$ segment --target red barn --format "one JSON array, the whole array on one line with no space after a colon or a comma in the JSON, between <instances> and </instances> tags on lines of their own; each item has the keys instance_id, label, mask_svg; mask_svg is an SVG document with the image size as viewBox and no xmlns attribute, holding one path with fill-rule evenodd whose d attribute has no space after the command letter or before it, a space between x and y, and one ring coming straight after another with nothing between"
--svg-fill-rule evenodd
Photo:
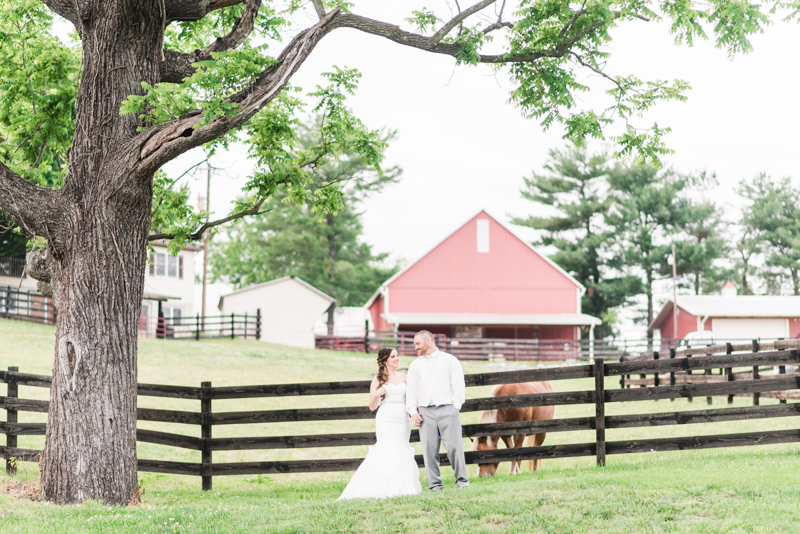
<instances>
[{"instance_id":1,"label":"red barn","mask_svg":"<svg viewBox=\"0 0 800 534\"><path fill-rule=\"evenodd\" d=\"M722 290L720 295L678 295L677 300L677 337L682 340L691 331L710 331L717 342L740 342L755 339L765 340L800 337L800 296L787 296L737 295L737 288L729 281ZM673 313L673 302L669 299L649 327L653 330L660 330L662 340L674 338Z\"/></svg>"},{"instance_id":2,"label":"red barn","mask_svg":"<svg viewBox=\"0 0 800 534\"><path fill-rule=\"evenodd\" d=\"M426 329L449 337L580 340L579 327L592 327L602 322L598 319L581 313L581 297L586 289L564 270L534 249L491 216L481 211L419 260L386 281L367 303L376 331L398 330L411 331Z\"/></svg>"}]
</instances>

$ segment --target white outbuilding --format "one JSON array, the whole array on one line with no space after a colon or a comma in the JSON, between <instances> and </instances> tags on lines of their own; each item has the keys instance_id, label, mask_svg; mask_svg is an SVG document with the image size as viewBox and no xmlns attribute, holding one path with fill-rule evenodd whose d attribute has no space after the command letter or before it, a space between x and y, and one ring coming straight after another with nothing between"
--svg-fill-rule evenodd
<instances>
[{"instance_id":1,"label":"white outbuilding","mask_svg":"<svg viewBox=\"0 0 800 534\"><path fill-rule=\"evenodd\" d=\"M260 308L261 316L261 340L266 342L313 349L315 345L314 330L315 321L335 303L335 299L297 277L289 276L243 288L220 297L218 308L223 315L236 314L255 315Z\"/></svg>"}]
</instances>

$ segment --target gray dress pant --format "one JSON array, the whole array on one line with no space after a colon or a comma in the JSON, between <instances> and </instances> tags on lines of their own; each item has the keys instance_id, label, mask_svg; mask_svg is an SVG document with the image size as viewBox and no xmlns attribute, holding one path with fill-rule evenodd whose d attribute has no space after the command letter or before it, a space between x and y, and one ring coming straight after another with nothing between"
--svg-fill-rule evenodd
<instances>
[{"instance_id":1,"label":"gray dress pant","mask_svg":"<svg viewBox=\"0 0 800 534\"><path fill-rule=\"evenodd\" d=\"M467 474L463 447L462 430L458 411L453 404L417 408L423 420L419 430L429 490L442 490L439 466L439 452L440 442L444 442L444 447L456 478L456 487L463 487L469 484Z\"/></svg>"}]
</instances>

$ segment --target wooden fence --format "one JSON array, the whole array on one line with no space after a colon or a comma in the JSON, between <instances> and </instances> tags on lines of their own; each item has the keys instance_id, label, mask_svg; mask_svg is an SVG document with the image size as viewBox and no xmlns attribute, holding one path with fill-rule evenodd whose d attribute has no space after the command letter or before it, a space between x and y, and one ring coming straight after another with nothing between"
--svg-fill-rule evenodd
<instances>
[{"instance_id":1,"label":"wooden fence","mask_svg":"<svg viewBox=\"0 0 800 534\"><path fill-rule=\"evenodd\" d=\"M774 392L800 389L800 376L778 376L699 384L688 383L605 390L605 378L642 374L659 374L772 365L800 365L800 341L792 340L753 347L747 353L735 354L741 347L722 348L731 354L698 357L680 351L673 356L607 363L602 357L589 364L467 375L467 387L531 381L594 378L594 387L588 390L505 397L468 399L461 409L465 412L511 407L554 405L593 405L594 415L541 421L463 425L464 437L515 435L520 433L594 431L595 440L588 442L487 451L467 451L466 463L493 463L503 461L595 456L598 464L604 465L607 455L796 442L800 441L800 429L617 441L606 441L605 429L676 425L796 416L800 415L800 403L611 416L605 416L606 403ZM151 430L137 430L137 441L200 451L200 462L179 462L139 458L139 471L201 476L203 489L211 489L213 476L338 471L355 470L363 458L221 463L213 461L213 451L357 446L375 443L373 432L269 437L213 438L213 428L220 425L358 419L375 417L366 406L291 409L239 412L213 412L213 400L366 393L369 381L217 387L206 381L197 387L139 384L138 395L199 400L199 412L139 408L138 420L201 426L201 438ZM0 373L0 381L9 385L6 397L0 397L0 408L7 411L7 421L0 424L0 432L7 435L6 445L0 447L9 472L14 472L15 461L34 461L41 452L18 447L17 435L45 435L45 423L19 423L19 412L47 412L49 402L20 399L18 386L49 387L50 377L19 373L15 367ZM419 441L418 431L414 430L410 440ZM417 464L422 465L422 456L416 456Z\"/></svg>"},{"instance_id":2,"label":"wooden fence","mask_svg":"<svg viewBox=\"0 0 800 534\"><path fill-rule=\"evenodd\" d=\"M10 286L0 287L0 317L20 319L48 324L55 324L57 316L57 312L53 303L53 299L33 291L20 291Z\"/></svg>"},{"instance_id":3,"label":"wooden fence","mask_svg":"<svg viewBox=\"0 0 800 534\"><path fill-rule=\"evenodd\" d=\"M261 310L257 309L256 314L237 314L210 316L201 315L169 318L156 317L155 334L158 339L196 339L228 337L233 338L238 337L260 339L262 330ZM58 313L51 298L34 291L20 291L10 286L0 287L0 317L17 319L48 324L56 324ZM152 335L148 316L141 315L138 329L141 335Z\"/></svg>"},{"instance_id":4,"label":"wooden fence","mask_svg":"<svg viewBox=\"0 0 800 534\"><path fill-rule=\"evenodd\" d=\"M262 323L261 311L259 307L255 314L236 314L212 316L201 316L201 315L172 318L158 318L155 337L165 339L196 339L228 337L232 339L237 337L257 339L261 339Z\"/></svg>"},{"instance_id":5,"label":"wooden fence","mask_svg":"<svg viewBox=\"0 0 800 534\"><path fill-rule=\"evenodd\" d=\"M622 355L640 352L653 344L653 340L615 340L611 339L593 340L541 339L471 338L453 338L440 334L435 334L437 346L463 360L512 361L534 361L539 362L577 360L589 361L594 357L618 358ZM315 336L315 348L362 352L374 352L383 347L396 348L401 355L416 355L413 343L415 332L382 332L378 331L365 336Z\"/></svg>"}]
</instances>

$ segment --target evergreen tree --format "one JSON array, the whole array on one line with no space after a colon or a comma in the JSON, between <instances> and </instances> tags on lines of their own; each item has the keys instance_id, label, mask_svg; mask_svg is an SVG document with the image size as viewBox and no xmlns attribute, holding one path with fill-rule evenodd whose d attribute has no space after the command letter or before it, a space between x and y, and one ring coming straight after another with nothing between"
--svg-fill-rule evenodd
<instances>
[{"instance_id":1,"label":"evergreen tree","mask_svg":"<svg viewBox=\"0 0 800 534\"><path fill-rule=\"evenodd\" d=\"M717 260L723 257L725 252L725 241L721 234L724 224L721 211L713 202L702 198L695 200L698 191L703 191L717 184L716 177L701 173L697 176L688 176L683 178L686 188L682 193L681 209L675 213L672 239L676 246L677 264L677 273L679 277L679 284L689 288L696 295L718 291L730 276L729 271L716 264ZM661 274L667 277L673 276L671 266L662 263Z\"/></svg>"},{"instance_id":2,"label":"evergreen tree","mask_svg":"<svg viewBox=\"0 0 800 534\"><path fill-rule=\"evenodd\" d=\"M582 148L570 147L562 151L551 149L549 161L544 167L546 174L533 174L531 178L524 178L525 186L521 191L523 198L540 205L553 208L554 213L548 216L532 215L525 218L513 218L515 224L540 230L544 233L536 244L553 247L557 250L550 258L572 275L587 288L582 300L582 311L602 319L604 324L596 328L597 337L612 335L616 314L612 311L640 291L639 279L633 276L611 277L605 253L611 234L603 219L610 204L607 180L609 170L608 155L604 153L590 155Z\"/></svg>"},{"instance_id":3,"label":"evergreen tree","mask_svg":"<svg viewBox=\"0 0 800 534\"><path fill-rule=\"evenodd\" d=\"M754 243L750 246L761 246L765 255L765 265L768 269L762 273L769 293L779 293L782 282L786 280L790 281L794 295L800 295L800 191L792 185L791 179L787 177L777 181L762 172L751 181L742 180L737 192L749 201L749 205L745 208L742 219L742 225L746 228L752 228Z\"/></svg>"},{"instance_id":4,"label":"evergreen tree","mask_svg":"<svg viewBox=\"0 0 800 534\"><path fill-rule=\"evenodd\" d=\"M653 285L660 273L666 271L667 259L671 251L671 243L682 221L687 220L687 212L692 205L682 194L690 180L669 171L661 171L651 166L634 166L617 166L609 175L612 203L605 220L613 227L615 257L613 264L623 272L640 275L643 282L643 292L646 296L646 310L637 320L647 322L647 339L652 341L653 333L649 327L654 317Z\"/></svg>"}]
</instances>

